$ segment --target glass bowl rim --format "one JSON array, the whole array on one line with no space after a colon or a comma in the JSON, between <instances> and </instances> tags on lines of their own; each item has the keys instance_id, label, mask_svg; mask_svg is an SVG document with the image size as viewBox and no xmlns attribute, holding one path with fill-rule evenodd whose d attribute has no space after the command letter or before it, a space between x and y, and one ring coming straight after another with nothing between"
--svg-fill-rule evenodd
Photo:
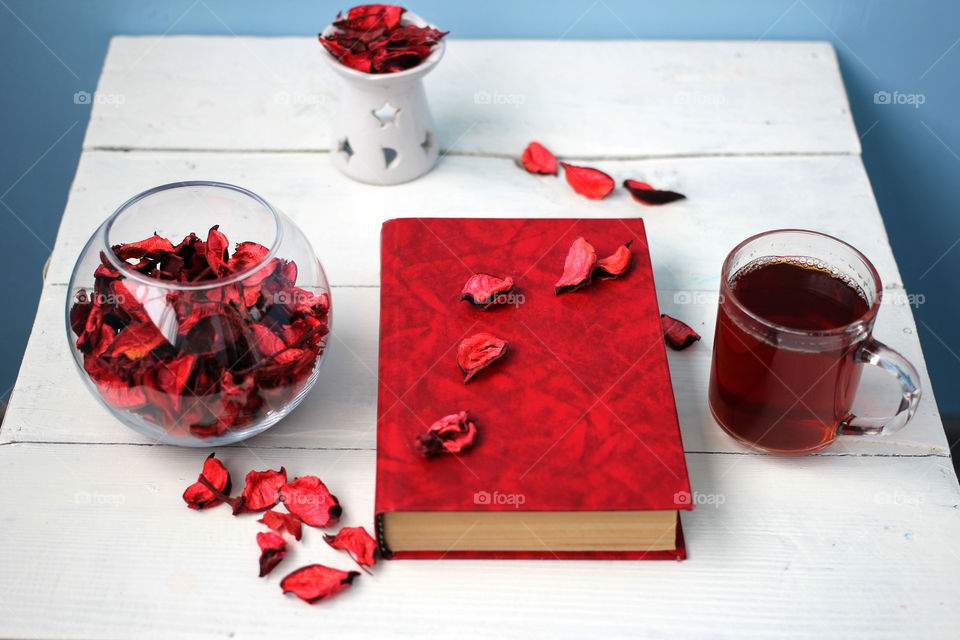
<instances>
[{"instance_id":1,"label":"glass bowl rim","mask_svg":"<svg viewBox=\"0 0 960 640\"><path fill-rule=\"evenodd\" d=\"M111 264L127 277L147 286L173 290L189 290L193 291L214 289L244 280L258 271L274 257L283 238L283 228L279 212L266 200L252 191L239 186L223 182L203 180L191 180L164 184L151 188L131 197L117 208L103 224L99 234L101 247ZM273 242L268 251L260 260L242 271L223 278L195 283L185 283L162 280L143 275L135 270L125 261L120 259L113 251L108 238L113 225L121 214L138 202L159 193L171 190L192 187L209 187L234 191L252 199L263 207L270 215L274 223L275 231Z\"/></svg>"}]
</instances>

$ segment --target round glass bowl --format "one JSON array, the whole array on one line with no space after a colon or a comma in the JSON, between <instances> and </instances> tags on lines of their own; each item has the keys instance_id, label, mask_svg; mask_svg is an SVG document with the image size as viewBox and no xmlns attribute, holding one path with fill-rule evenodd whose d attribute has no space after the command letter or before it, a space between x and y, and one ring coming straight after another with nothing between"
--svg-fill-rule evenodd
<instances>
[{"instance_id":1,"label":"round glass bowl","mask_svg":"<svg viewBox=\"0 0 960 640\"><path fill-rule=\"evenodd\" d=\"M87 243L74 268L67 295L66 322L68 342L82 376L99 401L124 424L159 442L187 446L212 446L233 443L263 432L295 408L315 383L331 326L329 287L322 267L305 235L289 218L251 191L217 182L182 182L155 187L130 199L102 224Z\"/></svg>"}]
</instances>

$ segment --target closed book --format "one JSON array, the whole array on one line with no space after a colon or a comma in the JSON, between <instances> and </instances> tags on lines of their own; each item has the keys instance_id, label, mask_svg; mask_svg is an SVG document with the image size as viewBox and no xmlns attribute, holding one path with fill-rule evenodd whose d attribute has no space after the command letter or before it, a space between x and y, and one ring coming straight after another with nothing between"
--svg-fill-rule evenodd
<instances>
[{"instance_id":1,"label":"closed book","mask_svg":"<svg viewBox=\"0 0 960 640\"><path fill-rule=\"evenodd\" d=\"M509 558L684 559L686 555L678 512L693 508L644 227L641 219L457 219L394 219L382 228L380 334L375 517L380 552L387 558ZM615 279L598 278L577 290L555 295L554 285L562 274L568 251L576 238L584 237L602 258L628 242L633 259L629 270ZM478 429L474 445L457 454L445 453L427 458L418 451L417 440L437 419L465 410ZM458 344L477 333L490 333L509 342L505 355L464 383L457 361ZM514 280L514 288L485 310L460 299L461 287L476 272Z\"/></svg>"}]
</instances>

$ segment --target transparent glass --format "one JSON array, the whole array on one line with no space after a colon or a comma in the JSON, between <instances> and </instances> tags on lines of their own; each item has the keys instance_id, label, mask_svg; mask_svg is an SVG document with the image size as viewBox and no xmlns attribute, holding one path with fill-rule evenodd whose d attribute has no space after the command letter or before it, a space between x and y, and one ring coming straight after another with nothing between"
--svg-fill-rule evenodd
<instances>
[{"instance_id":1,"label":"transparent glass","mask_svg":"<svg viewBox=\"0 0 960 640\"><path fill-rule=\"evenodd\" d=\"M756 235L739 244L727 257L722 268L719 306L710 379L709 402L714 417L727 433L747 446L766 452L791 455L810 453L830 445L838 435L873 435L891 432L903 427L915 412L920 396L919 377L912 364L871 336L882 295L882 284L874 266L857 249L831 236L804 230L777 230ZM852 321L810 329L801 329L771 321L769 312L763 315L743 303L744 292L737 289L740 276L768 265L784 263L803 266L792 273L819 272L824 278L803 280L805 287L828 281L835 291L852 293L845 298L833 297L829 304L850 304L847 315ZM851 411L864 364L876 365L892 373L902 387L898 411L890 417L860 417ZM798 288L801 281L781 282L767 281L767 300L786 290L793 301L811 293L793 306L799 314L815 313L827 290Z\"/></svg>"},{"instance_id":2,"label":"transparent glass","mask_svg":"<svg viewBox=\"0 0 960 640\"><path fill-rule=\"evenodd\" d=\"M329 287L322 267L306 237L288 217L251 191L224 183L197 181L163 185L141 193L123 204L98 228L84 248L74 268L67 295L66 330L72 353L81 375L96 398L121 422L158 442L187 446L215 446L236 442L263 432L293 410L316 382L332 320ZM227 239L226 259L208 243L211 228L216 226ZM183 264L194 265L190 283L173 279L168 274L184 272Z\"/></svg>"}]
</instances>

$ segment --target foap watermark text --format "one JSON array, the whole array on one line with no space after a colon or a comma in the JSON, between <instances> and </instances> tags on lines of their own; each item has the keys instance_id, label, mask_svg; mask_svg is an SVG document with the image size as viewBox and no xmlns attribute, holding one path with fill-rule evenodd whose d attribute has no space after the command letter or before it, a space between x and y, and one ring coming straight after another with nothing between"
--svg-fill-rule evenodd
<instances>
[{"instance_id":1,"label":"foap watermark text","mask_svg":"<svg viewBox=\"0 0 960 640\"><path fill-rule=\"evenodd\" d=\"M926 102L925 94L921 93L902 93L898 91L889 92L885 90L881 90L874 93L873 100L875 104L882 105L909 105L918 108Z\"/></svg>"},{"instance_id":2,"label":"foap watermark text","mask_svg":"<svg viewBox=\"0 0 960 640\"><path fill-rule=\"evenodd\" d=\"M502 93L497 90L491 91L481 90L474 93L474 103L478 105L507 106L518 108L525 103L525 94Z\"/></svg>"},{"instance_id":3,"label":"foap watermark text","mask_svg":"<svg viewBox=\"0 0 960 640\"><path fill-rule=\"evenodd\" d=\"M678 507L683 507L689 505L699 506L704 505L709 505L718 508L725 503L726 498L724 494L714 493L702 493L696 490L692 493L685 491L680 491L674 494L674 504Z\"/></svg>"},{"instance_id":4,"label":"foap watermark text","mask_svg":"<svg viewBox=\"0 0 960 640\"><path fill-rule=\"evenodd\" d=\"M475 505L484 506L497 506L508 505L518 509L526 502L525 494L519 493L505 493L498 490L491 492L481 490L474 493L473 499Z\"/></svg>"},{"instance_id":5,"label":"foap watermark text","mask_svg":"<svg viewBox=\"0 0 960 640\"><path fill-rule=\"evenodd\" d=\"M124 104L126 99L124 94L119 94L95 92L92 94L86 91L79 91L74 93L73 98L74 104L81 105L87 105L91 104L119 106Z\"/></svg>"}]
</instances>

